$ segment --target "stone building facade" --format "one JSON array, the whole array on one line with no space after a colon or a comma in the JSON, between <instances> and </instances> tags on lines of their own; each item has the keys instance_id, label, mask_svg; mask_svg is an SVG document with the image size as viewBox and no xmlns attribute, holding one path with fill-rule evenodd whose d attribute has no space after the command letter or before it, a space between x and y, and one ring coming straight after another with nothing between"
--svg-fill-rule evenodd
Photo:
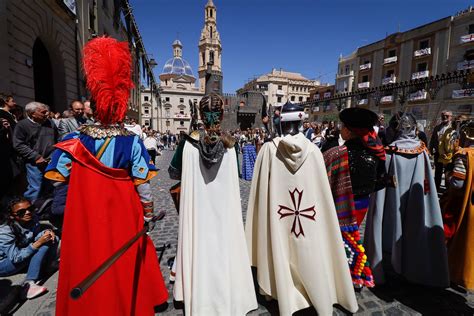
<instances>
[{"instance_id":1,"label":"stone building facade","mask_svg":"<svg viewBox=\"0 0 474 316\"><path fill-rule=\"evenodd\" d=\"M173 53L173 57L167 60L159 77L160 81L159 88L159 105L156 109L152 106L149 114L151 118L150 122L156 121L156 124L151 125L152 128L161 132L168 132L178 134L182 131L188 132L191 124L191 106L198 105L204 94L196 85L196 80L191 67L187 61L183 58L183 45L178 39L172 43ZM151 95L149 90L146 90L142 97L143 116L151 103ZM145 119L144 124L146 125L147 119ZM144 99L149 97L149 101Z\"/></svg>"},{"instance_id":2,"label":"stone building facade","mask_svg":"<svg viewBox=\"0 0 474 316\"><path fill-rule=\"evenodd\" d=\"M108 35L123 41L129 41L132 54L134 70L133 79L136 87L131 92L128 115L138 119L140 99L140 75L142 71L154 81L145 49L131 10L128 0L0 0L0 37L3 41L0 50L0 91L14 96L17 103L23 106L27 103L34 100L48 104L52 111L60 112L68 108L69 103L74 100L88 99L81 63L81 54L83 46L95 36Z\"/></svg>"},{"instance_id":3,"label":"stone building facade","mask_svg":"<svg viewBox=\"0 0 474 316\"><path fill-rule=\"evenodd\" d=\"M389 116L402 109L413 113L423 125L432 125L442 109L450 109L454 115L464 113L472 116L474 108L474 102L473 81L463 86L455 82L441 86L435 95L429 93L422 86L412 85L403 96L403 105L398 93L394 95L392 90L380 89L382 87L408 82L415 82L420 79L441 77L456 71L474 69L474 9L470 6L468 9L451 16L429 23L407 31L392 34L381 40L359 48L354 54L339 60L338 71L336 79L336 93L356 91L362 92L367 91L366 95L362 94L357 100L346 99L355 102L352 106L365 107ZM346 73L348 63L353 66L353 72ZM374 89L381 90L381 95L370 93ZM342 84L347 82L347 90L342 89ZM353 85L349 84L347 80L353 80Z\"/></svg>"},{"instance_id":4,"label":"stone building facade","mask_svg":"<svg viewBox=\"0 0 474 316\"><path fill-rule=\"evenodd\" d=\"M320 86L320 82L316 80L307 79L299 73L290 72L282 70L273 69L270 73L261 76L248 82L241 88L236 91L239 96L249 91L260 91L266 96L269 107L280 107L288 101L294 103L302 103L310 100L310 90Z\"/></svg>"}]
</instances>

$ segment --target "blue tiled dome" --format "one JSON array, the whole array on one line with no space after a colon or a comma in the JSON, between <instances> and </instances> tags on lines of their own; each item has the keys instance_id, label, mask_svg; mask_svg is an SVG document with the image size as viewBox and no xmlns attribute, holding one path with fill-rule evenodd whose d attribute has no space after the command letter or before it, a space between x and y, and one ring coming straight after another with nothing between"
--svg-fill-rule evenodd
<instances>
[{"instance_id":1,"label":"blue tiled dome","mask_svg":"<svg viewBox=\"0 0 474 316\"><path fill-rule=\"evenodd\" d=\"M187 75L193 77L194 77L193 72L191 67L187 61L180 57L173 57L166 62L163 68L162 74Z\"/></svg>"}]
</instances>

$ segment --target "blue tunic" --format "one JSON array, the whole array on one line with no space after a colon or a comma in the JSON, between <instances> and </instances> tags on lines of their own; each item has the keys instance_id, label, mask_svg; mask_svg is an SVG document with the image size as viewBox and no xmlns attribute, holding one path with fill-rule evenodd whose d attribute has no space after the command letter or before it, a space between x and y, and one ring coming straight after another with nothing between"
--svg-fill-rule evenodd
<instances>
[{"instance_id":1,"label":"blue tunic","mask_svg":"<svg viewBox=\"0 0 474 316\"><path fill-rule=\"evenodd\" d=\"M127 169L131 177L140 180L147 180L149 176L150 171L157 171L156 167L150 163L150 158L145 147L139 137L134 134L129 136L119 136L111 137L111 140L99 160L107 167L121 169ZM45 172L52 171L57 171L65 178L69 177L72 159L69 154L57 148L53 153L51 161ZM88 135L82 134L77 131L64 136L63 141L71 139L78 138L85 147L95 156L105 142L105 138L101 139L96 139Z\"/></svg>"}]
</instances>

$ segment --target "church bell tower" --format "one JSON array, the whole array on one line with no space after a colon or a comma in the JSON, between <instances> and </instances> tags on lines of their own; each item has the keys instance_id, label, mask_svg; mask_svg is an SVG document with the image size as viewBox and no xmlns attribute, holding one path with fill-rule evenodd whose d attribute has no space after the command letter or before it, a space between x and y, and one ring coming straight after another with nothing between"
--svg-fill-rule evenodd
<instances>
[{"instance_id":1,"label":"church bell tower","mask_svg":"<svg viewBox=\"0 0 474 316\"><path fill-rule=\"evenodd\" d=\"M212 0L208 0L208 1L205 7L205 23L199 42L199 66L198 70L200 90L203 92L208 93L214 92L222 95L222 79L221 56L222 49L219 32L217 30L217 23L216 25L217 13L216 8Z\"/></svg>"}]
</instances>

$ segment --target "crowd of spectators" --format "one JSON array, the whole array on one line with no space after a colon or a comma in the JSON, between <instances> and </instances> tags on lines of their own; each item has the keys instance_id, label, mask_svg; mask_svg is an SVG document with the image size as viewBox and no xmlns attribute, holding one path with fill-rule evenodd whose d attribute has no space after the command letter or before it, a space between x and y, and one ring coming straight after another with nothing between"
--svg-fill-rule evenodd
<instances>
[{"instance_id":1,"label":"crowd of spectators","mask_svg":"<svg viewBox=\"0 0 474 316\"><path fill-rule=\"evenodd\" d=\"M68 110L61 113L51 112L48 105L38 102L31 102L23 106L17 105L12 95L0 95L0 197L1 201L0 224L0 276L5 276L22 271L26 272L25 286L27 298L35 298L48 290L40 285L46 271L55 265L60 234L54 233L55 224L47 228L40 225L40 221L52 205L54 194L61 194L42 176L56 144L66 135L77 130L82 124L94 124L93 112L90 102L76 100L70 103ZM435 127L429 144L422 125L418 127L418 136L427 146L434 160L436 186L439 191L443 174L453 170L452 158L458 147L459 127L467 118L460 115L453 120L451 111L443 111L441 115L441 123ZM161 133L147 127L142 127L133 119L127 118L123 127L139 136L144 141L144 145L154 163L163 150L175 150L180 137L169 132ZM338 122L333 121L313 122L305 121L301 131L307 139L324 151L343 143ZM278 127L273 135L265 128L249 128L245 130L236 129L228 132L235 138L239 153L247 143L255 146L257 153L265 142L278 134ZM378 124L374 127L385 146L389 145L386 140L384 115L380 115Z\"/></svg>"}]
</instances>

